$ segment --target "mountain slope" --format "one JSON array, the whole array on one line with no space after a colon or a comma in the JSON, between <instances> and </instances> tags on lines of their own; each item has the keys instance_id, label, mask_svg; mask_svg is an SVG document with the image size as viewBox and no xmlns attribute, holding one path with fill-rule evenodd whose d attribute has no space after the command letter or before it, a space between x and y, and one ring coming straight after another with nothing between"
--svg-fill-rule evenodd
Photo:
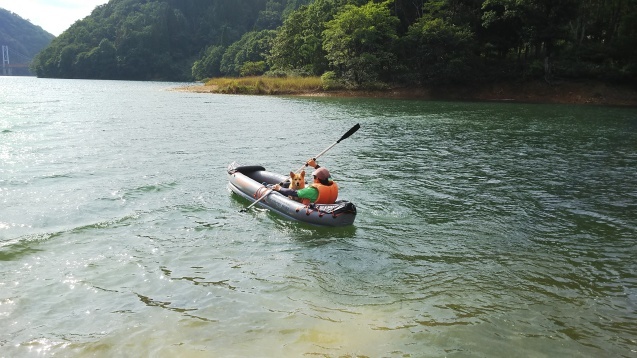
<instances>
[{"instance_id":1,"label":"mountain slope","mask_svg":"<svg viewBox=\"0 0 637 358\"><path fill-rule=\"evenodd\" d=\"M270 3L291 3L293 1L253 0L214 1L204 0L112 0L105 4L97 7L88 18L78 21L57 38L36 57L34 66L38 77L146 80L188 80L192 78L191 69L193 63L209 45L228 46L236 41L245 33L252 30L259 23L265 23L260 17Z\"/></svg>"},{"instance_id":2,"label":"mountain slope","mask_svg":"<svg viewBox=\"0 0 637 358\"><path fill-rule=\"evenodd\" d=\"M54 37L53 35L47 32L40 27L32 24L18 15L0 7L0 46L8 46L10 64L24 64L30 62L31 59L35 57L37 53L50 44ZM12 68L13 75L32 75L27 68Z\"/></svg>"}]
</instances>

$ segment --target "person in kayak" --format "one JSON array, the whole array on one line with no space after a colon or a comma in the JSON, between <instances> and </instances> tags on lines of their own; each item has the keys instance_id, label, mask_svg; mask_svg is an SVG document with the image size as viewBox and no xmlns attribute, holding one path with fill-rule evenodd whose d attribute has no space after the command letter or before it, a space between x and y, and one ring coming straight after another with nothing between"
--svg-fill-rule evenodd
<instances>
[{"instance_id":1,"label":"person in kayak","mask_svg":"<svg viewBox=\"0 0 637 358\"><path fill-rule=\"evenodd\" d=\"M310 166L316 169L312 172L313 178L313 183L309 186L303 189L295 190L283 187L278 184L274 185L272 189L279 192L284 195L301 198L303 204L307 205L311 203L322 204L333 204L336 200L338 196L338 184L332 180L329 171L325 168L319 166L314 158L306 162L306 166Z\"/></svg>"}]
</instances>

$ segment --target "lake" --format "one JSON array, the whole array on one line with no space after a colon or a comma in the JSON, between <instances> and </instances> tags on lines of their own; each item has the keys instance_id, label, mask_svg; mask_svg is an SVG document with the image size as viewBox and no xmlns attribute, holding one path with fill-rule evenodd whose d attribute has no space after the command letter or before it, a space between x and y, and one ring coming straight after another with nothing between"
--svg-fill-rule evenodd
<instances>
[{"instance_id":1,"label":"lake","mask_svg":"<svg viewBox=\"0 0 637 358\"><path fill-rule=\"evenodd\" d=\"M281 97L202 94L175 91L182 83L70 80L0 77L0 356L298 357L305 356L336 357L636 357L637 349L637 108L480 102L447 102L388 99ZM359 212L353 227L327 229L285 220L263 209L239 212L250 203L228 192L226 167L232 162L262 165L272 172L289 173L336 141L357 122L362 128L318 159L340 185L340 197L354 202Z\"/></svg>"}]
</instances>

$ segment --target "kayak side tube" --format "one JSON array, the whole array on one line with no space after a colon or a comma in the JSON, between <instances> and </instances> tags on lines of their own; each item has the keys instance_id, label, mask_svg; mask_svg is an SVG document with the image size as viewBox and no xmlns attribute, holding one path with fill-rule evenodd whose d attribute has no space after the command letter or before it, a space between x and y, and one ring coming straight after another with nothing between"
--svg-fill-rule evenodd
<instances>
[{"instance_id":1,"label":"kayak side tube","mask_svg":"<svg viewBox=\"0 0 637 358\"><path fill-rule=\"evenodd\" d=\"M265 195L266 197L259 201L256 205L270 210L288 219L299 221L321 226L348 226L353 224L356 216L356 208L354 204L345 200L339 200L333 204L315 204L305 205L268 188L266 185L272 185L284 182L289 177L266 171L262 166L241 166L236 163L231 163L228 168L228 176L229 180L228 187L231 191L252 202L260 199Z\"/></svg>"}]
</instances>

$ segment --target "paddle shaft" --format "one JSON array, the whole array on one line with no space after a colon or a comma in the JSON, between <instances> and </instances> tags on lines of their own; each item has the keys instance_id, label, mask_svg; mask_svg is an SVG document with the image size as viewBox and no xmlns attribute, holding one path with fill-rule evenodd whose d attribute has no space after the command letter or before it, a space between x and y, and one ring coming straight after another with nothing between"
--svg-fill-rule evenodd
<instances>
[{"instance_id":1,"label":"paddle shaft","mask_svg":"<svg viewBox=\"0 0 637 358\"><path fill-rule=\"evenodd\" d=\"M354 126L339 139L313 158L315 161L324 154L336 145L353 134L360 128L360 124L357 124ZM300 172L304 168L308 165L307 164L306 162L302 167L295 172L296 173Z\"/></svg>"},{"instance_id":2,"label":"paddle shaft","mask_svg":"<svg viewBox=\"0 0 637 358\"><path fill-rule=\"evenodd\" d=\"M263 194L260 198L244 209L241 210L241 212L245 212L249 210L252 207L258 203L271 193L273 191L271 188L270 190Z\"/></svg>"},{"instance_id":3,"label":"paddle shaft","mask_svg":"<svg viewBox=\"0 0 637 358\"><path fill-rule=\"evenodd\" d=\"M316 160L330 149L335 146L339 142L335 142L327 148L325 150L314 157L313 158L316 162ZM307 163L306 163L295 172L295 173L299 173L301 171L306 167L307 167Z\"/></svg>"}]
</instances>

